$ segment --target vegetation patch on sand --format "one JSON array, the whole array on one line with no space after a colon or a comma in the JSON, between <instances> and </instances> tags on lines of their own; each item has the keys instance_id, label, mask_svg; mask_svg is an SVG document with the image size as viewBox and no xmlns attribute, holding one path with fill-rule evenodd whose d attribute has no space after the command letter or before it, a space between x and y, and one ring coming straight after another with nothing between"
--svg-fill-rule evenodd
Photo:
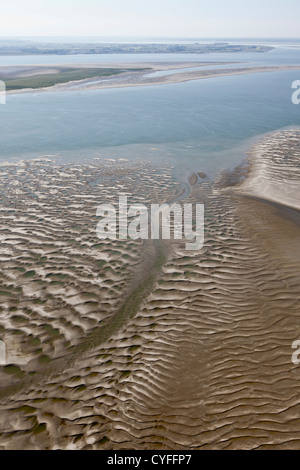
<instances>
[{"instance_id":1,"label":"vegetation patch on sand","mask_svg":"<svg viewBox=\"0 0 300 470\"><path fill-rule=\"evenodd\" d=\"M40 74L24 77L13 78L8 76L5 80L7 90L34 89L49 87L59 84L67 83L71 81L78 81L93 78L103 78L126 72L126 69L111 68L62 68L58 73L50 73ZM142 69L138 69L134 71L141 70Z\"/></svg>"}]
</instances>

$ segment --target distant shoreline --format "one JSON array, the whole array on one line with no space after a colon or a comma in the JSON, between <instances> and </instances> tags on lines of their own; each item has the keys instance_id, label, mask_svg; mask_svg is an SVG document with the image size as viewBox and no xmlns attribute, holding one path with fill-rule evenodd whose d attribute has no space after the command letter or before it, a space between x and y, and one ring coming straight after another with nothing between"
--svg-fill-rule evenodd
<instances>
[{"instance_id":1,"label":"distant shoreline","mask_svg":"<svg viewBox=\"0 0 300 470\"><path fill-rule=\"evenodd\" d=\"M257 44L231 44L226 41L218 41L206 44L202 44L196 41L193 43L184 44L180 43L111 43L83 43L77 42L71 44L62 42L52 43L30 42L26 43L17 43L10 41L3 43L0 37L0 56L19 55L71 55L75 56L79 54L89 55L94 54L185 54L225 53L248 52L253 53L261 52L259 53L269 52L274 47Z\"/></svg>"}]
</instances>

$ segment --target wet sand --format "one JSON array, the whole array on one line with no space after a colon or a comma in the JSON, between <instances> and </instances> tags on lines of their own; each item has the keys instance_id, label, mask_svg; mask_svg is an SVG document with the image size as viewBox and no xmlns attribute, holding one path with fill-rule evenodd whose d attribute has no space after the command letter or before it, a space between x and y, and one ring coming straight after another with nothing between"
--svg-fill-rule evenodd
<instances>
[{"instance_id":1,"label":"wet sand","mask_svg":"<svg viewBox=\"0 0 300 470\"><path fill-rule=\"evenodd\" d=\"M250 170L247 179L237 188L237 192L288 207L300 210L299 192L300 188L299 159L299 143L300 131L280 131L270 135L254 146L249 155Z\"/></svg>"},{"instance_id":2,"label":"wet sand","mask_svg":"<svg viewBox=\"0 0 300 470\"><path fill-rule=\"evenodd\" d=\"M99 242L95 235L95 207L102 202L114 202L121 190L134 202L166 202L175 199L182 191L168 167L160 169L141 163L110 162L85 165L60 166L49 159L0 166L1 209L0 306L2 310L0 336L7 344L9 362L15 363L20 369L0 368L0 446L4 449L252 449L300 449L300 413L299 408L300 368L292 363L292 343L300 338L299 295L300 279L300 228L291 214L298 215L295 189L299 180L300 132L289 130L268 136L253 147L249 157L250 166L222 174L214 181L190 176L191 191L182 202L204 202L206 212L205 247L199 252L186 252L184 243L172 241L162 243L164 255L155 254L155 245L138 241ZM136 304L127 304L133 288L137 289ZM114 318L121 320L112 331Z\"/></svg>"}]
</instances>

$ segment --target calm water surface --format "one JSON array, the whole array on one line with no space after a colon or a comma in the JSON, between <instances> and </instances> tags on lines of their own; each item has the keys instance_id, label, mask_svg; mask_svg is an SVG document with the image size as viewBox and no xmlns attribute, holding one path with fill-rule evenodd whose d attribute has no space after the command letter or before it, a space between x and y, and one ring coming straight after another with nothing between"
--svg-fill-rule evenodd
<instances>
[{"instance_id":1,"label":"calm water surface","mask_svg":"<svg viewBox=\"0 0 300 470\"><path fill-rule=\"evenodd\" d=\"M292 90L291 85L294 80L300 80L300 70L292 72L279 72L216 78L169 85L60 93L8 95L6 106L0 105L0 161L5 161L54 154L59 156L65 161L74 161L98 158L115 158L142 159L171 162L180 174L190 170L205 171L212 175L222 168L231 167L239 163L254 139L263 134L277 129L300 125L300 106L293 105L291 101ZM45 56L0 57L0 65L56 63L143 62L147 61L164 62L178 62L180 70L180 62L193 61L238 61L237 67L248 65L267 65L300 64L300 50L296 48L278 48L268 53L216 54L195 55L191 54L172 55L160 54L135 55Z\"/></svg>"}]
</instances>

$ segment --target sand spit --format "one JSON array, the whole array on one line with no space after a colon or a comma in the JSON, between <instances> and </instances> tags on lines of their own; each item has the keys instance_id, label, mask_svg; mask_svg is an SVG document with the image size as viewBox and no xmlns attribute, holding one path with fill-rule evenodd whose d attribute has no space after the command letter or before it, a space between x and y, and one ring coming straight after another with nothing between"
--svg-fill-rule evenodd
<instances>
[{"instance_id":1,"label":"sand spit","mask_svg":"<svg viewBox=\"0 0 300 470\"><path fill-rule=\"evenodd\" d=\"M270 135L255 145L249 154L249 161L250 165L247 177L236 189L237 193L253 197L295 209L300 211L300 203L299 199L300 189L300 131L282 131Z\"/></svg>"},{"instance_id":2,"label":"sand spit","mask_svg":"<svg viewBox=\"0 0 300 470\"><path fill-rule=\"evenodd\" d=\"M29 78L35 78L39 76L55 74L59 75L71 69L99 69L101 71L107 69L121 70L117 75L112 74L107 76L73 80L50 87L45 87L35 88L34 91L59 91L79 89L96 86L141 82L146 76L150 75L154 72L159 72L175 70L179 68L189 70L190 68L233 64L236 62L185 62L181 63L175 62L167 62L163 63L157 62L149 63L118 63L114 64L110 63L83 64L55 65L48 65L8 66L0 66L0 76L2 80ZM32 92L32 89L26 88L15 90L8 90L9 94Z\"/></svg>"},{"instance_id":3,"label":"sand spit","mask_svg":"<svg viewBox=\"0 0 300 470\"><path fill-rule=\"evenodd\" d=\"M47 88L27 89L13 90L6 92L9 94L51 92L59 92L91 90L129 87L161 85L218 77L248 74L285 71L300 70L300 65L282 66L264 66L221 69L216 69L189 71L161 76L151 76L153 71L170 70L175 68L174 64L170 65L166 64L157 66L149 64L140 64L139 62L138 67L145 67L150 66L152 70L148 71L132 71L121 73L115 76L103 78L88 79L59 84ZM188 68L200 66L214 65L205 63L201 64L182 64L178 63L176 68ZM223 63L215 65L224 65Z\"/></svg>"},{"instance_id":4,"label":"sand spit","mask_svg":"<svg viewBox=\"0 0 300 470\"><path fill-rule=\"evenodd\" d=\"M22 167L25 172L17 174L18 165L1 167L0 178L2 203L1 248L1 339L5 340L11 359L18 367L0 368L0 447L6 449L300 449L299 366L291 364L292 343L300 337L299 296L300 228L291 220L282 216L277 207L257 198L241 197L240 192L247 182L232 187L233 176L224 175L214 182L198 179L185 202L206 202L206 240L204 248L198 252L184 251L185 244L170 241L166 247L167 255L153 284L131 316L109 335L88 347L69 364L65 359L71 351L79 351L86 338L111 319L135 284L146 279L152 270L153 248L138 241L100 243L95 238L94 206L108 198L113 201L120 186L135 201L169 201L182 191L168 170L124 163L58 167L56 163L36 162ZM274 178L280 179L276 169L280 164L288 184L294 170L283 164L288 146L295 165L300 138L298 131L284 131L268 137L262 144L264 151L253 151L253 158L265 159L265 153L275 153ZM47 176L39 184L37 176L42 169ZM8 185L6 181L17 181L18 185ZM270 164L268 178L272 180Z\"/></svg>"},{"instance_id":5,"label":"sand spit","mask_svg":"<svg viewBox=\"0 0 300 470\"><path fill-rule=\"evenodd\" d=\"M165 63L159 62L146 62L142 63L136 62L110 63L85 63L79 64L77 63L64 65L60 64L44 65L14 65L0 66L0 75L3 77L17 78L34 76L42 74L57 73L70 68L89 68L110 69L114 68L123 69L149 68L153 71L169 70L181 68L189 68L205 66L223 65L236 63L234 62L174 62L170 61Z\"/></svg>"}]
</instances>

